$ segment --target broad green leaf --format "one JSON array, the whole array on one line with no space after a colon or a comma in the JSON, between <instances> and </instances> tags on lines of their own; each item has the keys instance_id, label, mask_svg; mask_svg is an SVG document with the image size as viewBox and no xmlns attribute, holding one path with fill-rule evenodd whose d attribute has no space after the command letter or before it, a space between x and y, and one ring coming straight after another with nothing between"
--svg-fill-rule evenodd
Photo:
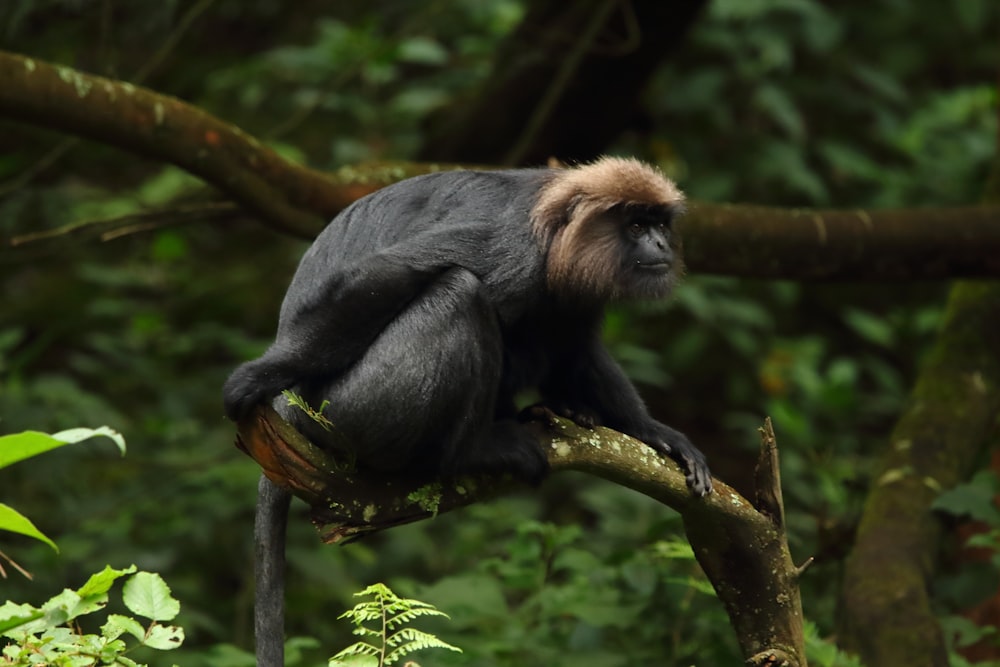
<instances>
[{"instance_id":1,"label":"broad green leaf","mask_svg":"<svg viewBox=\"0 0 1000 667\"><path fill-rule=\"evenodd\" d=\"M10 636L8 633L13 630L20 632L24 626L37 620L43 616L44 612L27 604L18 604L7 600L3 605L0 605L0 636Z\"/></svg>"},{"instance_id":2,"label":"broad green leaf","mask_svg":"<svg viewBox=\"0 0 1000 667\"><path fill-rule=\"evenodd\" d=\"M145 629L137 620L123 615L115 614L110 614L106 622L101 629L103 636L109 639L116 639L123 634L127 633L138 640L143 641L145 637Z\"/></svg>"},{"instance_id":3,"label":"broad green leaf","mask_svg":"<svg viewBox=\"0 0 1000 667\"><path fill-rule=\"evenodd\" d=\"M79 596L85 599L102 595L106 595L116 580L122 577L135 573L137 570L135 564L123 569L115 569L107 566L100 572L92 575L85 584L76 591Z\"/></svg>"},{"instance_id":4,"label":"broad green leaf","mask_svg":"<svg viewBox=\"0 0 1000 667\"><path fill-rule=\"evenodd\" d=\"M123 590L123 598L125 605L134 613L158 621L170 621L179 613L180 606L178 601L171 596L169 587L157 573L139 572L129 579L126 583Z\"/></svg>"},{"instance_id":5,"label":"broad green leaf","mask_svg":"<svg viewBox=\"0 0 1000 667\"><path fill-rule=\"evenodd\" d=\"M58 552L58 547L53 541L36 528L34 524L27 518L6 504L0 503L0 530L4 530L24 535L46 543Z\"/></svg>"},{"instance_id":6,"label":"broad green leaf","mask_svg":"<svg viewBox=\"0 0 1000 667\"><path fill-rule=\"evenodd\" d=\"M148 634L142 643L146 646L160 650L171 650L179 647L183 643L184 637L184 633L182 628L175 626L164 626L154 624L149 630Z\"/></svg>"},{"instance_id":7,"label":"broad green leaf","mask_svg":"<svg viewBox=\"0 0 1000 667\"><path fill-rule=\"evenodd\" d=\"M977 520L983 521L994 527L1000 526L1000 514L993 501L999 485L996 476L990 471L980 471L969 482L961 484L941 494L932 504L933 509L944 511L955 516L969 516Z\"/></svg>"},{"instance_id":8,"label":"broad green leaf","mask_svg":"<svg viewBox=\"0 0 1000 667\"><path fill-rule=\"evenodd\" d=\"M123 456L126 451L126 445L123 436L118 432L106 426L102 426L95 429L83 428L77 428L65 430L52 435L53 438L68 443L75 443L99 436L107 437L114 441Z\"/></svg>"},{"instance_id":9,"label":"broad green leaf","mask_svg":"<svg viewBox=\"0 0 1000 667\"><path fill-rule=\"evenodd\" d=\"M80 428L71 429L53 434L48 434L35 431L27 431L20 433L0 436L0 468L6 467L14 463L62 446L79 442L98 436L104 436L112 439L117 445L123 454L125 453L125 440L119 433L108 427L104 426L96 429Z\"/></svg>"},{"instance_id":10,"label":"broad green leaf","mask_svg":"<svg viewBox=\"0 0 1000 667\"><path fill-rule=\"evenodd\" d=\"M65 589L58 594L49 599L41 607L46 613L45 622L51 626L62 625L76 617L103 607L107 601L107 596L96 596L90 599L85 603L78 593L69 589Z\"/></svg>"}]
</instances>

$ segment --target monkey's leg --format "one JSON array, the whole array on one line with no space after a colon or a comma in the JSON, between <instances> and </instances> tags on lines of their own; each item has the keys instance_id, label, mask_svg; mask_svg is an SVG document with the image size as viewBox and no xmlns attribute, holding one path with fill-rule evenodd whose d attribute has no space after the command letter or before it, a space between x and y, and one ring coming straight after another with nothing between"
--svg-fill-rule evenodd
<instances>
[{"instance_id":1,"label":"monkey's leg","mask_svg":"<svg viewBox=\"0 0 1000 667\"><path fill-rule=\"evenodd\" d=\"M535 485L540 484L549 471L548 460L538 440L524 424L512 419L505 419L491 423L460 451L456 452L446 471L452 474L470 473L477 474L510 474L522 481Z\"/></svg>"},{"instance_id":2,"label":"monkey's leg","mask_svg":"<svg viewBox=\"0 0 1000 667\"><path fill-rule=\"evenodd\" d=\"M546 460L530 431L512 419L494 423L499 389L503 371L503 340L496 313L475 274L455 266L444 273L389 324L351 368L319 387L305 382L296 388L314 409L328 402L324 415L333 423L328 432L301 410L279 397L272 403L279 414L317 445L336 451L348 442L359 467L382 472L398 472L459 474L469 472L495 473L506 472L537 482L547 470Z\"/></svg>"},{"instance_id":3,"label":"monkey's leg","mask_svg":"<svg viewBox=\"0 0 1000 667\"><path fill-rule=\"evenodd\" d=\"M288 513L291 499L291 493L279 487L262 475L259 482L254 531L255 596L254 608L255 650L258 667L284 667L284 654L285 543Z\"/></svg>"},{"instance_id":4,"label":"monkey's leg","mask_svg":"<svg viewBox=\"0 0 1000 667\"><path fill-rule=\"evenodd\" d=\"M298 274L287 292L275 343L259 358L241 365L228 378L223 389L224 404L227 417L238 422L257 404L264 402L300 381L312 378L327 378L340 374L357 361L387 326L416 298L434 284L449 267L445 264L417 260L394 251L363 258L356 266L328 270L327 274L304 277Z\"/></svg>"}]
</instances>

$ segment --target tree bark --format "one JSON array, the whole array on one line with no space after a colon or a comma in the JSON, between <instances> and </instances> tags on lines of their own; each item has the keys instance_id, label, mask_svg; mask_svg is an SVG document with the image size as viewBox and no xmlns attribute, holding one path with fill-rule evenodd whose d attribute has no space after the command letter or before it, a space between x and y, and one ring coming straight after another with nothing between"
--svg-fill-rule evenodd
<instances>
[{"instance_id":1,"label":"tree bark","mask_svg":"<svg viewBox=\"0 0 1000 667\"><path fill-rule=\"evenodd\" d=\"M930 607L928 588L935 564L942 528L929 506L938 495L968 477L1000 411L1000 359L992 332L1000 331L1000 284L959 283L951 290L943 331L915 386L909 406L894 429L866 503L853 550L847 560L842 593L841 646L859 654L864 664L882 667L947 667L948 659L938 622Z\"/></svg>"},{"instance_id":2,"label":"tree bark","mask_svg":"<svg viewBox=\"0 0 1000 667\"><path fill-rule=\"evenodd\" d=\"M112 145L143 156L172 163L210 183L279 228L298 235L314 235L323 222L308 209L339 210L351 200L338 200L330 179L320 173L289 162L236 127L178 99L134 85L84 73L23 56L0 52L0 113L8 117L44 127L65 131Z\"/></svg>"}]
</instances>

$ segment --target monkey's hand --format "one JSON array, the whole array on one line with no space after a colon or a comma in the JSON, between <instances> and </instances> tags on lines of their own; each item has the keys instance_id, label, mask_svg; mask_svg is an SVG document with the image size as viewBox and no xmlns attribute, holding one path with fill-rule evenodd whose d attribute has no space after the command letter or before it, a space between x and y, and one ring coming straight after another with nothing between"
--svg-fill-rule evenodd
<instances>
[{"instance_id":1,"label":"monkey's hand","mask_svg":"<svg viewBox=\"0 0 1000 667\"><path fill-rule=\"evenodd\" d=\"M679 465L686 473L686 483L693 494L698 497L702 497L712 492L712 477L704 454L687 439L686 435L658 423L655 432L644 437L639 434L634 435L657 451L667 455Z\"/></svg>"}]
</instances>

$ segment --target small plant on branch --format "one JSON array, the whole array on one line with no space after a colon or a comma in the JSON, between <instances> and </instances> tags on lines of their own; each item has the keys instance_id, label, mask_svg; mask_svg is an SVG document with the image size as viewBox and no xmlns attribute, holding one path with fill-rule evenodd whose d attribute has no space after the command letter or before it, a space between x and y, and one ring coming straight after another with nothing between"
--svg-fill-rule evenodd
<instances>
[{"instance_id":1,"label":"small plant on branch","mask_svg":"<svg viewBox=\"0 0 1000 667\"><path fill-rule=\"evenodd\" d=\"M408 626L416 618L426 616L448 616L431 605L418 600L400 598L384 584L377 583L355 594L356 598L370 596L370 600L358 604L338 617L349 619L355 626L353 634L365 638L341 651L330 659L329 667L351 666L380 667L393 664L402 658L418 650L429 648L441 648L458 652L462 651L430 634Z\"/></svg>"}]
</instances>

